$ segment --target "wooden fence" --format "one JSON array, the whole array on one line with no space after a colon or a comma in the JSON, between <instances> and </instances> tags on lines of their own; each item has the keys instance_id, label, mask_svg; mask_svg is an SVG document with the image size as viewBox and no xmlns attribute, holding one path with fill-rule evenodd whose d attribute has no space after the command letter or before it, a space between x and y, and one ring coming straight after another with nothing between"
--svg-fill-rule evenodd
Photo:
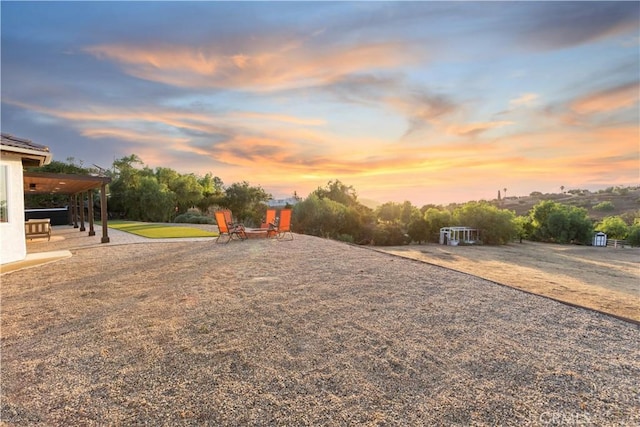
<instances>
[{"instance_id":1,"label":"wooden fence","mask_svg":"<svg viewBox=\"0 0 640 427\"><path fill-rule=\"evenodd\" d=\"M621 248L628 247L629 247L628 243L624 240L612 239L608 239L607 242L607 247Z\"/></svg>"}]
</instances>

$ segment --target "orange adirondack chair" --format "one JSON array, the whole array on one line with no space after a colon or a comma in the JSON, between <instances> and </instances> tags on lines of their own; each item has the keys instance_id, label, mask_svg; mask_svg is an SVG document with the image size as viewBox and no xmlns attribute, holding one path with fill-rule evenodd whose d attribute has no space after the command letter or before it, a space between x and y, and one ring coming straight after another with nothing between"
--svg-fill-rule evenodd
<instances>
[{"instance_id":1,"label":"orange adirondack chair","mask_svg":"<svg viewBox=\"0 0 640 427\"><path fill-rule=\"evenodd\" d=\"M235 230L237 233L236 235L242 239L246 239L247 238L244 225L245 224L233 222L231 210L226 209L221 211L224 213L226 223L231 230Z\"/></svg>"},{"instance_id":2,"label":"orange adirondack chair","mask_svg":"<svg viewBox=\"0 0 640 427\"><path fill-rule=\"evenodd\" d=\"M214 214L217 224L218 224L219 234L218 238L216 239L216 243L227 243L235 237L241 240L245 239L244 231L240 231L234 227L233 228L229 226L226 220L225 213L222 211L215 211ZM219 240L224 237L228 238L223 242Z\"/></svg>"},{"instance_id":3,"label":"orange adirondack chair","mask_svg":"<svg viewBox=\"0 0 640 427\"><path fill-rule=\"evenodd\" d=\"M261 225L261 229L267 229L267 237L277 236L276 215L276 209L267 209L266 213L266 217L265 221Z\"/></svg>"},{"instance_id":4,"label":"orange adirondack chair","mask_svg":"<svg viewBox=\"0 0 640 427\"><path fill-rule=\"evenodd\" d=\"M280 215L277 227L277 240L293 240L293 235L291 231L291 219L292 209L283 209L280 211ZM288 233L291 238L285 239L285 238Z\"/></svg>"},{"instance_id":5,"label":"orange adirondack chair","mask_svg":"<svg viewBox=\"0 0 640 427\"><path fill-rule=\"evenodd\" d=\"M266 213L266 217L265 221L261 224L261 228L269 228L269 225L275 225L276 211L275 209L267 209Z\"/></svg>"}]
</instances>

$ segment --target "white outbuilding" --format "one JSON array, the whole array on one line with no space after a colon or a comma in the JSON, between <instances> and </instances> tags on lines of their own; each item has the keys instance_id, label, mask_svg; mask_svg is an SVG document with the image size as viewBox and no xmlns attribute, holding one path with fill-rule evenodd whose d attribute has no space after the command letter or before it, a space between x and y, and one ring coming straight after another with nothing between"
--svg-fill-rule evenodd
<instances>
[{"instance_id":1,"label":"white outbuilding","mask_svg":"<svg viewBox=\"0 0 640 427\"><path fill-rule=\"evenodd\" d=\"M604 247L608 246L607 245L607 235L603 232L597 232L594 234L593 241L593 246Z\"/></svg>"},{"instance_id":2,"label":"white outbuilding","mask_svg":"<svg viewBox=\"0 0 640 427\"><path fill-rule=\"evenodd\" d=\"M479 242L479 230L474 228L459 226L455 226L451 227L444 227L440 229L440 236L439 243L443 245L458 246L456 245L464 244L471 245Z\"/></svg>"}]
</instances>

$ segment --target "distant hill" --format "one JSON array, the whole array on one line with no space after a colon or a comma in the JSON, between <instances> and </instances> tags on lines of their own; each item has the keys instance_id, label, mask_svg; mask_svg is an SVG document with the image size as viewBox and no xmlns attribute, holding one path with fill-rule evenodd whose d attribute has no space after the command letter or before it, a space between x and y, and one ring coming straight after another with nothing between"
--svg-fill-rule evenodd
<instances>
[{"instance_id":1,"label":"distant hill","mask_svg":"<svg viewBox=\"0 0 640 427\"><path fill-rule=\"evenodd\" d=\"M517 215L526 215L534 205L544 200L551 200L561 204L579 207L587 209L590 218L600 221L603 217L626 215L633 215L638 216L640 209L640 187L625 187L596 192L591 192L587 190L569 190L572 192L558 193L533 193L529 196L519 197L508 197L500 201L496 200L492 201L502 208L515 211ZM613 205L613 209L605 211L593 208L603 202L609 202Z\"/></svg>"}]
</instances>

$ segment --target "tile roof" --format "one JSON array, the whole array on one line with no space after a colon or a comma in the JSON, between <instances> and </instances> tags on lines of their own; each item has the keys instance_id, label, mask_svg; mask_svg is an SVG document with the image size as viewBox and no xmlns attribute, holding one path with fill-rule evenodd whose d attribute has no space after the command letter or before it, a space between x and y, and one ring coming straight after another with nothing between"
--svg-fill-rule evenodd
<instances>
[{"instance_id":1,"label":"tile roof","mask_svg":"<svg viewBox=\"0 0 640 427\"><path fill-rule=\"evenodd\" d=\"M1 136L1 145L7 146L44 152L49 153L49 147L35 143L30 140L16 137L10 134L2 133Z\"/></svg>"}]
</instances>

